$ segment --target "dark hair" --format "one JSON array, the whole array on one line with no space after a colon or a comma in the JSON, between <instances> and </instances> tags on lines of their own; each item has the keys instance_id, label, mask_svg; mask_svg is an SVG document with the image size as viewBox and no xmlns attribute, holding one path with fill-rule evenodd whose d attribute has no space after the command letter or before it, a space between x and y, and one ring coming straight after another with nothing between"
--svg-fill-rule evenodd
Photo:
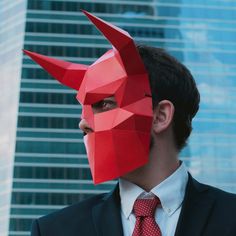
<instances>
[{"instance_id":1,"label":"dark hair","mask_svg":"<svg viewBox=\"0 0 236 236\"><path fill-rule=\"evenodd\" d=\"M184 65L179 62L173 57L168 54L165 50L158 48L142 45L137 45L137 48L146 68L149 75L150 84L152 93L153 107L155 107L160 101L164 100L168 100L172 102L175 108L175 111L173 119L173 129L175 140L176 146L179 151L186 145L186 142L192 130L192 119L195 115L199 109L200 95L193 77L188 69Z\"/></svg>"}]
</instances>

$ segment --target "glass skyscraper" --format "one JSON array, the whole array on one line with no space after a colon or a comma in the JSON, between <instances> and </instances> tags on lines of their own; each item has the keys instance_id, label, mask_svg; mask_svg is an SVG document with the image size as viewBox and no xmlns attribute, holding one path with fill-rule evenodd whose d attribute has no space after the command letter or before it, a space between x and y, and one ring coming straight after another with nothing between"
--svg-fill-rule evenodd
<instances>
[{"instance_id":1,"label":"glass skyscraper","mask_svg":"<svg viewBox=\"0 0 236 236\"><path fill-rule=\"evenodd\" d=\"M21 47L22 49L24 35L26 2L24 0L12 1L2 0L0 3L0 78L1 89L0 96L0 235L3 236L7 235L9 222L11 199L12 183L16 137L16 127L18 108L18 102L19 96L22 58Z\"/></svg>"},{"instance_id":2,"label":"glass skyscraper","mask_svg":"<svg viewBox=\"0 0 236 236\"><path fill-rule=\"evenodd\" d=\"M190 171L197 179L232 192L236 192L236 115L235 109L236 73L236 2L232 0L194 0L190 1L184 0L98 0L94 1L70 0L21 0L13 1L1 0L0 5L0 57L1 77L0 122L1 129L0 138L0 179L1 183L0 196L0 236L29 235L30 226L33 219L95 194L110 190L116 181L93 186L84 147L82 134L78 128L81 108L75 98L75 92L59 84L20 51L23 48L60 59L79 63L90 64L111 47L106 40L79 10L84 9L128 31L138 42L164 48L186 65L192 72L197 82L201 95L201 108L193 123L194 129L188 145L181 153L181 159L184 160Z\"/></svg>"}]
</instances>

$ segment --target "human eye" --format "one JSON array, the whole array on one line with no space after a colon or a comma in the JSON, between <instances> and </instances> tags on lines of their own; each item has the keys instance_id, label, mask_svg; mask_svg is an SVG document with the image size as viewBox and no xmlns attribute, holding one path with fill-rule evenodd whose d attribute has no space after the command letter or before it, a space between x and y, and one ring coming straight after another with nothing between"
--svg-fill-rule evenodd
<instances>
[{"instance_id":1,"label":"human eye","mask_svg":"<svg viewBox=\"0 0 236 236\"><path fill-rule=\"evenodd\" d=\"M116 101L114 97L110 97L106 98L98 102L93 104L92 107L94 113L99 113L111 110L117 107L117 105Z\"/></svg>"}]
</instances>

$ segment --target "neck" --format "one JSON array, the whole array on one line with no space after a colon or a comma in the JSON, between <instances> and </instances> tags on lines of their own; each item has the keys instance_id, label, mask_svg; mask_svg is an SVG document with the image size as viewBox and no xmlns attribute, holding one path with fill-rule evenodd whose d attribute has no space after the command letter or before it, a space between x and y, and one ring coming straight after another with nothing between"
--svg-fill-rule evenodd
<instances>
[{"instance_id":1,"label":"neck","mask_svg":"<svg viewBox=\"0 0 236 236\"><path fill-rule=\"evenodd\" d=\"M157 145L152 147L150 151L149 160L149 162L145 165L133 171L122 177L123 178L137 185L143 189L148 192L153 188L159 184L172 174L179 166L178 153L177 151L169 146L162 143L162 145Z\"/></svg>"}]
</instances>

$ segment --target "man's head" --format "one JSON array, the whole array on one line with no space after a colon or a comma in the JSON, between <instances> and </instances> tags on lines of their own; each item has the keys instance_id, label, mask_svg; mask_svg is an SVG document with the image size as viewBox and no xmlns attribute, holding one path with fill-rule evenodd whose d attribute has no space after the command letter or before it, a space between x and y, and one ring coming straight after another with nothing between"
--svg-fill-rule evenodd
<instances>
[{"instance_id":1,"label":"man's head","mask_svg":"<svg viewBox=\"0 0 236 236\"><path fill-rule=\"evenodd\" d=\"M177 112L182 111L177 107L188 106L178 98L178 93L185 92L181 88L182 82L178 89L178 82L184 74L174 67L183 67L172 58L166 54L153 48L141 46L136 47L134 41L128 33L98 18L87 12L84 12L88 17L112 44L113 48L103 55L92 65L88 66L66 62L51 58L35 53L24 51L31 57L54 77L63 84L68 86L78 91L77 98L83 107L82 124L85 124L83 130L87 135L85 137L85 143L92 175L95 183L99 183L119 177L135 169L144 165L148 162L149 150L153 120L153 108L160 107L169 109L167 122L163 122L164 125L159 130L165 129L173 124L174 130L179 129L179 125L176 121L172 122L174 114L174 105ZM178 140L175 145L180 149L181 146ZM150 84L152 87L152 95L151 93ZM177 92L174 91L176 86ZM164 113L159 109L161 114ZM178 136L175 131L175 136Z\"/></svg>"}]
</instances>

